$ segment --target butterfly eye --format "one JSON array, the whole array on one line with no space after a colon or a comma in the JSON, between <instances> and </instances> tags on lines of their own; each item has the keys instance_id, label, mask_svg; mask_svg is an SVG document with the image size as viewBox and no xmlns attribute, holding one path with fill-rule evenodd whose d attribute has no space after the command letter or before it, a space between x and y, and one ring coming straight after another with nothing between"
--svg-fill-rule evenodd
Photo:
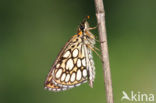
<instances>
[{"instance_id":1,"label":"butterfly eye","mask_svg":"<svg viewBox=\"0 0 156 103\"><path fill-rule=\"evenodd\" d=\"M83 26L81 23L80 28L83 32L85 27L84 26L84 25Z\"/></svg>"}]
</instances>

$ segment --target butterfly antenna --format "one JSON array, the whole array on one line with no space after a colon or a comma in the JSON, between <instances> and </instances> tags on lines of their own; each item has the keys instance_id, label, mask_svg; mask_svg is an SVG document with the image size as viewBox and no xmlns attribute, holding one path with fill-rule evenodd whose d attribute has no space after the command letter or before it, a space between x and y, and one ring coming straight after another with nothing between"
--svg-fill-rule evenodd
<instances>
[{"instance_id":1,"label":"butterfly antenna","mask_svg":"<svg viewBox=\"0 0 156 103\"><path fill-rule=\"evenodd\" d=\"M84 24L89 18L90 20L90 16L87 16L83 19L82 24Z\"/></svg>"}]
</instances>

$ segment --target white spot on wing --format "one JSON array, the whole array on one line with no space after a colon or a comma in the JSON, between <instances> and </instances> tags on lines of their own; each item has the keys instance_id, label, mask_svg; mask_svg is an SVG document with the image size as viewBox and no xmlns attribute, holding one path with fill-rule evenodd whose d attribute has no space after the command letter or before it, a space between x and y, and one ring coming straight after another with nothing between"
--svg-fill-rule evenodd
<instances>
[{"instance_id":1,"label":"white spot on wing","mask_svg":"<svg viewBox=\"0 0 156 103\"><path fill-rule=\"evenodd\" d=\"M70 78L70 75L68 73L65 80L65 82L68 82Z\"/></svg>"},{"instance_id":2,"label":"white spot on wing","mask_svg":"<svg viewBox=\"0 0 156 103\"><path fill-rule=\"evenodd\" d=\"M51 90L56 91L56 89L54 88Z\"/></svg>"},{"instance_id":3,"label":"white spot on wing","mask_svg":"<svg viewBox=\"0 0 156 103\"><path fill-rule=\"evenodd\" d=\"M62 85L63 88L67 88L67 86L66 85Z\"/></svg>"},{"instance_id":4,"label":"white spot on wing","mask_svg":"<svg viewBox=\"0 0 156 103\"><path fill-rule=\"evenodd\" d=\"M83 76L86 77L87 75L87 70L85 68L83 71Z\"/></svg>"},{"instance_id":5,"label":"white spot on wing","mask_svg":"<svg viewBox=\"0 0 156 103\"><path fill-rule=\"evenodd\" d=\"M86 62L85 57L82 61L82 65L85 66L86 66Z\"/></svg>"},{"instance_id":6,"label":"white spot on wing","mask_svg":"<svg viewBox=\"0 0 156 103\"><path fill-rule=\"evenodd\" d=\"M72 59L69 59L66 64L66 69L69 70L67 69L72 70L73 66L74 66L73 61Z\"/></svg>"},{"instance_id":7,"label":"white spot on wing","mask_svg":"<svg viewBox=\"0 0 156 103\"><path fill-rule=\"evenodd\" d=\"M74 85L70 85L67 87L72 88L74 87Z\"/></svg>"},{"instance_id":8,"label":"white spot on wing","mask_svg":"<svg viewBox=\"0 0 156 103\"><path fill-rule=\"evenodd\" d=\"M80 83L78 84L74 85L76 86L80 86L82 84Z\"/></svg>"},{"instance_id":9,"label":"white spot on wing","mask_svg":"<svg viewBox=\"0 0 156 103\"><path fill-rule=\"evenodd\" d=\"M67 88L62 88L62 90L67 90Z\"/></svg>"},{"instance_id":10,"label":"white spot on wing","mask_svg":"<svg viewBox=\"0 0 156 103\"><path fill-rule=\"evenodd\" d=\"M57 91L61 91L62 90L58 88Z\"/></svg>"},{"instance_id":11,"label":"white spot on wing","mask_svg":"<svg viewBox=\"0 0 156 103\"><path fill-rule=\"evenodd\" d=\"M57 63L56 68L59 68L60 64L58 64Z\"/></svg>"},{"instance_id":12,"label":"white spot on wing","mask_svg":"<svg viewBox=\"0 0 156 103\"><path fill-rule=\"evenodd\" d=\"M82 73L81 75L81 71L80 68L77 72L77 77L75 78L79 81L81 79Z\"/></svg>"},{"instance_id":13,"label":"white spot on wing","mask_svg":"<svg viewBox=\"0 0 156 103\"><path fill-rule=\"evenodd\" d=\"M81 67L81 60L79 58L77 61L77 67Z\"/></svg>"},{"instance_id":14,"label":"white spot on wing","mask_svg":"<svg viewBox=\"0 0 156 103\"><path fill-rule=\"evenodd\" d=\"M62 56L66 58L70 55L70 52L68 51Z\"/></svg>"},{"instance_id":15,"label":"white spot on wing","mask_svg":"<svg viewBox=\"0 0 156 103\"><path fill-rule=\"evenodd\" d=\"M62 70L63 69L59 69L56 74L56 78L59 78L61 76Z\"/></svg>"},{"instance_id":16,"label":"white spot on wing","mask_svg":"<svg viewBox=\"0 0 156 103\"><path fill-rule=\"evenodd\" d=\"M61 77L61 81L64 81L66 76L66 74L64 72Z\"/></svg>"},{"instance_id":17,"label":"white spot on wing","mask_svg":"<svg viewBox=\"0 0 156 103\"><path fill-rule=\"evenodd\" d=\"M92 64L94 67L94 63L93 59L90 59L91 66Z\"/></svg>"},{"instance_id":18,"label":"white spot on wing","mask_svg":"<svg viewBox=\"0 0 156 103\"><path fill-rule=\"evenodd\" d=\"M48 88L49 91L53 90L51 89L53 88Z\"/></svg>"},{"instance_id":19,"label":"white spot on wing","mask_svg":"<svg viewBox=\"0 0 156 103\"><path fill-rule=\"evenodd\" d=\"M72 73L70 80L72 83L75 79L75 73Z\"/></svg>"},{"instance_id":20,"label":"white spot on wing","mask_svg":"<svg viewBox=\"0 0 156 103\"><path fill-rule=\"evenodd\" d=\"M73 57L77 57L78 55L78 49L74 49L73 53Z\"/></svg>"}]
</instances>

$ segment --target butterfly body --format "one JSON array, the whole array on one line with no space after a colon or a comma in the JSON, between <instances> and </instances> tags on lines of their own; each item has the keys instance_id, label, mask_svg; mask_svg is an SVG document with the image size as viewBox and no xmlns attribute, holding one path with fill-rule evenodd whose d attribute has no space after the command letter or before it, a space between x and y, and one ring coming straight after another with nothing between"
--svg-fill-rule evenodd
<instances>
[{"instance_id":1,"label":"butterfly body","mask_svg":"<svg viewBox=\"0 0 156 103\"><path fill-rule=\"evenodd\" d=\"M59 54L50 71L45 82L45 88L47 88L49 90L56 91L60 91L67 90L74 87L81 85L82 83L86 83L88 80L89 82L90 87L93 87L93 83L95 76L95 70L94 63L92 55L92 48L94 48L95 42L95 38L93 34L89 31L89 25L87 21L86 22L86 18L80 25L78 29L78 33L71 38L66 44Z\"/></svg>"}]
</instances>

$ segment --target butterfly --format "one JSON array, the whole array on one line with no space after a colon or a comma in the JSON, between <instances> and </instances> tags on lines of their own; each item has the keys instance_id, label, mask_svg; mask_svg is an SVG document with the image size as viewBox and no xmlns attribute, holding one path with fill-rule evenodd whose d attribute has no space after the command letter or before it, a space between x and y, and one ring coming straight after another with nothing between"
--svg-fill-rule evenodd
<instances>
[{"instance_id":1,"label":"butterfly","mask_svg":"<svg viewBox=\"0 0 156 103\"><path fill-rule=\"evenodd\" d=\"M45 81L44 86L47 89L51 91L57 91L55 92L67 90L75 87L79 86L84 83L89 82L90 87L93 87L93 83L95 78L95 68L92 53L92 51L95 51L94 46L96 42L95 36L89 31L96 28L96 27L91 28L90 26L89 28L89 24L87 21L89 18L89 16L88 16L84 18L80 25L79 25L77 34L72 37L65 45L64 47L60 52L49 73Z\"/></svg>"}]
</instances>

